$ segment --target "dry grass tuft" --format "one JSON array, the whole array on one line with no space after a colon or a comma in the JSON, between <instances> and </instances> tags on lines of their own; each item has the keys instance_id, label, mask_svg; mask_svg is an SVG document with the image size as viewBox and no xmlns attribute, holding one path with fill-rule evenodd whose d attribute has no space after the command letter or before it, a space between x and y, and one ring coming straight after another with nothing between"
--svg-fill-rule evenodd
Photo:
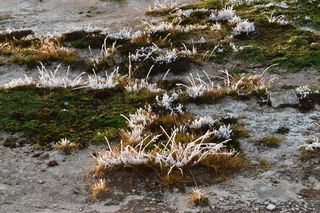
<instances>
[{"instance_id":1,"label":"dry grass tuft","mask_svg":"<svg viewBox=\"0 0 320 213\"><path fill-rule=\"evenodd\" d=\"M2 51L6 51L8 53L12 54L13 58L13 62L21 63L25 63L31 65L36 65L40 62L44 62L58 60L62 60L68 63L72 63L76 61L76 52L74 49L66 48L60 45L57 39L40 39L42 40L34 41L30 47L25 48L17 46L11 45L6 46Z\"/></svg>"},{"instance_id":2,"label":"dry grass tuft","mask_svg":"<svg viewBox=\"0 0 320 213\"><path fill-rule=\"evenodd\" d=\"M181 0L155 0L153 6L149 6L149 8L147 12L146 11L146 15L164 15L180 7L181 5Z\"/></svg>"},{"instance_id":3,"label":"dry grass tuft","mask_svg":"<svg viewBox=\"0 0 320 213\"><path fill-rule=\"evenodd\" d=\"M302 149L300 157L301 160L306 160L315 158L319 158L320 156L320 145L319 138L315 138L311 139L307 139L309 140L305 141L305 144L298 147L298 148Z\"/></svg>"},{"instance_id":4,"label":"dry grass tuft","mask_svg":"<svg viewBox=\"0 0 320 213\"><path fill-rule=\"evenodd\" d=\"M173 172L169 175L161 176L159 177L159 181L163 187L171 189L178 187L180 187L182 182L185 181L186 181L186 177L185 177L179 172Z\"/></svg>"},{"instance_id":5,"label":"dry grass tuft","mask_svg":"<svg viewBox=\"0 0 320 213\"><path fill-rule=\"evenodd\" d=\"M106 181L107 180L101 179L100 178L99 182L95 183L91 188L91 194L94 201L96 201L104 199L111 191L111 190L108 185Z\"/></svg>"},{"instance_id":6,"label":"dry grass tuft","mask_svg":"<svg viewBox=\"0 0 320 213\"><path fill-rule=\"evenodd\" d=\"M285 139L282 138L274 135L269 135L271 136L266 136L254 142L257 144L263 144L268 147L275 148L279 147L281 142Z\"/></svg>"},{"instance_id":7,"label":"dry grass tuft","mask_svg":"<svg viewBox=\"0 0 320 213\"><path fill-rule=\"evenodd\" d=\"M193 188L191 195L191 201L194 206L204 206L208 205L208 198L206 196L205 192L202 190L198 188Z\"/></svg>"},{"instance_id":8,"label":"dry grass tuft","mask_svg":"<svg viewBox=\"0 0 320 213\"><path fill-rule=\"evenodd\" d=\"M60 140L55 146L56 149L64 153L65 154L70 154L74 151L79 148L79 145L65 138L64 138Z\"/></svg>"},{"instance_id":9,"label":"dry grass tuft","mask_svg":"<svg viewBox=\"0 0 320 213\"><path fill-rule=\"evenodd\" d=\"M270 167L271 169L271 164L265 159L264 158L260 158L259 160L258 158L259 165L258 170L260 171L264 171L269 169Z\"/></svg>"},{"instance_id":10,"label":"dry grass tuft","mask_svg":"<svg viewBox=\"0 0 320 213\"><path fill-rule=\"evenodd\" d=\"M215 76L209 77L205 71L204 76L205 80L203 80L203 77L198 74L195 78L192 74L187 78L189 82L188 84L178 84L176 85L181 86L182 90L180 99L183 101L187 101L188 99L195 100L202 102L211 102L213 100L227 96L231 96L236 95L241 96L258 95L262 95L267 94L272 82L275 78L274 77L268 78L264 78L264 74L265 70L262 74L250 75L231 75L227 70L223 71L224 77L219 76ZM214 78L223 79L223 84L221 85L213 81Z\"/></svg>"},{"instance_id":11,"label":"dry grass tuft","mask_svg":"<svg viewBox=\"0 0 320 213\"><path fill-rule=\"evenodd\" d=\"M212 169L216 174L221 175L228 175L240 170L249 166L249 162L242 156L239 154L237 154L233 156L227 155L222 155L210 156L200 163L200 164Z\"/></svg>"}]
</instances>

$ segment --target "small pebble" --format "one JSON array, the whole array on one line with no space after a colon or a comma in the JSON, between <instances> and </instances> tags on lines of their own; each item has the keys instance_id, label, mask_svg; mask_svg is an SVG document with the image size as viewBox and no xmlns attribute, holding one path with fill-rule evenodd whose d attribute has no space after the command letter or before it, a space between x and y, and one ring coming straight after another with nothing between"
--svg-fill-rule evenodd
<instances>
[{"instance_id":1,"label":"small pebble","mask_svg":"<svg viewBox=\"0 0 320 213\"><path fill-rule=\"evenodd\" d=\"M267 209L270 211L272 211L276 209L276 206L272 204L268 204Z\"/></svg>"},{"instance_id":2,"label":"small pebble","mask_svg":"<svg viewBox=\"0 0 320 213\"><path fill-rule=\"evenodd\" d=\"M54 160L52 160L48 162L47 165L49 167L54 167L60 164L56 163L58 162Z\"/></svg>"}]
</instances>

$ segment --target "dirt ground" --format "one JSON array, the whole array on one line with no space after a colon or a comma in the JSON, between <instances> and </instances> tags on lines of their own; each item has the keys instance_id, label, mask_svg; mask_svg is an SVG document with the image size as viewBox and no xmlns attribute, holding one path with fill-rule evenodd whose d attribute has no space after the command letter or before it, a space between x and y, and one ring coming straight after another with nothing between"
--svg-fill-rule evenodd
<instances>
[{"instance_id":1,"label":"dirt ground","mask_svg":"<svg viewBox=\"0 0 320 213\"><path fill-rule=\"evenodd\" d=\"M89 0L84 1L72 0L43 0L40 2L37 0L3 0L1 3L0 13L3 15L9 15L10 18L1 22L1 28L11 27L12 28L30 28L36 32L62 32L69 28L85 26L86 25L115 28L119 25L124 25L129 26L137 20L141 20L143 16L143 12L150 3L148 0L134 0L128 1L124 0L117 3L113 1ZM127 14L125 16L121 15L121 13Z\"/></svg>"},{"instance_id":2,"label":"dirt ground","mask_svg":"<svg viewBox=\"0 0 320 213\"><path fill-rule=\"evenodd\" d=\"M261 159L268 162L268 168L263 168L246 170L224 182L211 186L203 187L209 199L210 206L203 209L191 207L190 198L191 188L187 188L184 193L177 189L156 192L152 192L137 188L129 192L119 189L108 199L99 203L93 203L90 198L89 189L90 178L89 174L95 164L91 155L104 147L90 146L71 155L63 155L56 151L38 151L23 142L26 142L16 134L17 139L22 146L14 149L6 148L0 145L1 171L0 178L1 182L0 191L1 212L138 212L266 212L268 205L275 205L275 212L316 212L320 211L319 201L308 194L320 192L320 168L318 160L303 163L299 158L298 146L311 136L317 136L320 128L316 124L320 122L320 116L319 107L310 113L302 113L293 108L287 108L275 109L269 106L258 106L255 100L245 101L237 101L230 99L226 99L216 105L188 105L188 109L198 115L210 115L215 118L231 114L236 117L240 117L250 131L251 137L240 142L246 157L250 160L253 166L259 167ZM251 141L273 133L278 129L285 126L290 129L288 133L280 136L284 139L279 148L270 148L255 144ZM54 160L59 164L54 167L49 167L48 163ZM3 142L9 135L2 132L0 141Z\"/></svg>"}]
</instances>

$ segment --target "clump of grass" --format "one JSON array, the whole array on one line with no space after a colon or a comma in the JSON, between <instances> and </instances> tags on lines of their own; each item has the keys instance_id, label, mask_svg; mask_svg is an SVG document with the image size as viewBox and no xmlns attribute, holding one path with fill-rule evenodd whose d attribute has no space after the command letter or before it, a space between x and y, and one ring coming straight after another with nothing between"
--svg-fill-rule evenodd
<instances>
[{"instance_id":1,"label":"clump of grass","mask_svg":"<svg viewBox=\"0 0 320 213\"><path fill-rule=\"evenodd\" d=\"M267 93L271 86L271 82L275 79L274 77L268 78L264 78L264 73L267 69L261 74L251 75L231 75L227 70L223 72L225 75L225 77L218 77L223 79L223 85L218 84L213 81L212 78L217 78L217 76L209 77L205 71L204 74L207 81L203 80L199 73L195 78L192 74L187 78L190 84L178 84L178 86L181 86L183 90L181 93L180 99L185 102L195 100L193 101L208 102L212 102L213 100L227 96L240 96L259 95L263 95Z\"/></svg>"},{"instance_id":2,"label":"clump of grass","mask_svg":"<svg viewBox=\"0 0 320 213\"><path fill-rule=\"evenodd\" d=\"M3 145L4 147L11 148L16 148L17 147L16 142L16 140L12 138L8 138L4 141Z\"/></svg>"},{"instance_id":3,"label":"clump of grass","mask_svg":"<svg viewBox=\"0 0 320 213\"><path fill-rule=\"evenodd\" d=\"M1 30L0 33L0 41L5 41L17 39L20 39L29 35L33 34L33 31L29 29L14 29L8 28L4 30Z\"/></svg>"},{"instance_id":4,"label":"clump of grass","mask_svg":"<svg viewBox=\"0 0 320 213\"><path fill-rule=\"evenodd\" d=\"M231 125L231 127L233 134L235 138L249 138L250 136L250 130L246 128L244 123L240 122L236 122L236 123Z\"/></svg>"},{"instance_id":5,"label":"clump of grass","mask_svg":"<svg viewBox=\"0 0 320 213\"><path fill-rule=\"evenodd\" d=\"M101 51L99 56L95 58L91 58L87 61L88 69L89 70L93 70L91 69L98 70L105 70L115 65L114 58L117 48L116 46L116 42L113 43L112 47L107 47L107 37L106 37L103 44L101 48Z\"/></svg>"},{"instance_id":6,"label":"clump of grass","mask_svg":"<svg viewBox=\"0 0 320 213\"><path fill-rule=\"evenodd\" d=\"M148 11L146 11L146 15L165 15L172 11L180 6L181 2L181 0L155 0L154 5L149 7Z\"/></svg>"},{"instance_id":7,"label":"clump of grass","mask_svg":"<svg viewBox=\"0 0 320 213\"><path fill-rule=\"evenodd\" d=\"M284 139L280 137L273 135L268 135L270 136L266 136L256 141L255 142L255 143L260 145L264 145L271 148L276 148L280 146L280 144Z\"/></svg>"},{"instance_id":8,"label":"clump of grass","mask_svg":"<svg viewBox=\"0 0 320 213\"><path fill-rule=\"evenodd\" d=\"M183 175L183 170L191 166L197 165L211 156L220 155L233 155L233 151L223 151L224 145L225 142L219 143L204 143L204 140L213 134L209 132L189 143L185 144L176 141L176 137L177 131L173 131L171 135L168 135L164 130L164 134L168 136L168 141L157 145L153 145L161 135L157 135L151 138L150 136L145 137L140 143L134 146L132 145L128 145L124 146L122 140L120 148L109 148L109 150L102 152L95 158L98 165L104 164L104 168L134 167L144 166L149 165L156 170L160 169L167 172L167 176L174 170L179 170ZM154 146L154 151L150 152L148 150L150 146ZM148 142L144 145L145 140Z\"/></svg>"},{"instance_id":9,"label":"clump of grass","mask_svg":"<svg viewBox=\"0 0 320 213\"><path fill-rule=\"evenodd\" d=\"M161 127L167 130L169 130L175 125L183 124L185 121L185 123L191 120L192 119L192 115L191 114L186 112L187 113L183 113L178 116L167 115L159 116L156 118L155 118L153 122L148 125L148 127L151 131L156 132L162 132Z\"/></svg>"},{"instance_id":10,"label":"clump of grass","mask_svg":"<svg viewBox=\"0 0 320 213\"><path fill-rule=\"evenodd\" d=\"M111 191L111 190L108 185L105 179L101 179L91 187L91 194L92 198L94 201L98 201L104 199Z\"/></svg>"},{"instance_id":11,"label":"clump of grass","mask_svg":"<svg viewBox=\"0 0 320 213\"><path fill-rule=\"evenodd\" d=\"M224 155L218 156L213 156L209 157L202 162L201 161L201 165L205 165L204 166L212 169L217 175L222 176L229 175L241 170L242 169L248 167L248 162L239 152L237 155L231 156Z\"/></svg>"},{"instance_id":12,"label":"clump of grass","mask_svg":"<svg viewBox=\"0 0 320 213\"><path fill-rule=\"evenodd\" d=\"M2 21L7 20L12 18L12 16L7 14L3 15L0 15L0 21Z\"/></svg>"},{"instance_id":13,"label":"clump of grass","mask_svg":"<svg viewBox=\"0 0 320 213\"><path fill-rule=\"evenodd\" d=\"M204 191L198 188L193 188L192 190L191 197L191 201L194 206L204 206L208 205L208 201L209 202Z\"/></svg>"},{"instance_id":14,"label":"clump of grass","mask_svg":"<svg viewBox=\"0 0 320 213\"><path fill-rule=\"evenodd\" d=\"M65 138L62 138L54 147L58 150L64 153L65 154L70 154L75 151L75 150L79 148L79 145Z\"/></svg>"},{"instance_id":15,"label":"clump of grass","mask_svg":"<svg viewBox=\"0 0 320 213\"><path fill-rule=\"evenodd\" d=\"M167 188L172 189L176 187L181 187L181 183L185 180L186 180L186 176L185 178L180 172L173 172L169 175L161 176L159 177L161 185Z\"/></svg>"},{"instance_id":16,"label":"clump of grass","mask_svg":"<svg viewBox=\"0 0 320 213\"><path fill-rule=\"evenodd\" d=\"M303 160L307 160L309 159L316 158L320 157L320 145L319 138L314 138L312 139L308 139L305 143L305 144L298 147L301 149L302 149L300 158Z\"/></svg>"},{"instance_id":17,"label":"clump of grass","mask_svg":"<svg viewBox=\"0 0 320 213\"><path fill-rule=\"evenodd\" d=\"M128 123L129 130L120 132L121 140L119 145L111 146L106 138L109 149L101 152L94 156L96 160L96 168L93 173L97 176L105 175L106 171L130 168L136 170L147 168L160 177L162 185L168 186L177 185L178 182L189 177L190 170L196 168L204 168L218 175L228 175L244 167L246 163L244 159L235 152L239 148L236 141L232 141L235 137L239 138L247 134L242 132L242 127L236 128L237 119L230 118L219 121L214 120L209 116L196 118L190 113L184 111L182 106L177 105L177 93L170 94L172 95L165 94L161 97L156 97L156 103L151 106L138 109L136 113L124 116ZM233 135L232 124L235 131L235 135Z\"/></svg>"},{"instance_id":18,"label":"clump of grass","mask_svg":"<svg viewBox=\"0 0 320 213\"><path fill-rule=\"evenodd\" d=\"M258 161L260 165L259 164L259 169L264 170L262 171L269 169L271 166L269 162L265 159L263 158L259 158Z\"/></svg>"},{"instance_id":19,"label":"clump of grass","mask_svg":"<svg viewBox=\"0 0 320 213\"><path fill-rule=\"evenodd\" d=\"M311 159L318 158L320 157L320 149L316 149L318 150L312 150L314 151L309 150L305 150L301 151L300 159L303 160L307 160Z\"/></svg>"},{"instance_id":20,"label":"clump of grass","mask_svg":"<svg viewBox=\"0 0 320 213\"><path fill-rule=\"evenodd\" d=\"M48 62L52 61L61 60L69 64L71 64L77 61L76 57L76 53L74 49L70 49L68 48L62 47L58 41L54 39L42 39L40 40L32 41L32 46L24 48L18 46L10 45L4 47L8 50L4 50L12 55L11 62L16 63L26 64L30 66L37 66L41 62Z\"/></svg>"}]
</instances>

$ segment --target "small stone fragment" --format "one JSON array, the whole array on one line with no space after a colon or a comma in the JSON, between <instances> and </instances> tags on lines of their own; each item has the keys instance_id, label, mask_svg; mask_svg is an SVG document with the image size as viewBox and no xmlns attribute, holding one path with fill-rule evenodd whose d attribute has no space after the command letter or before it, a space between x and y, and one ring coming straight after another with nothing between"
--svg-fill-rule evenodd
<instances>
[{"instance_id":1,"label":"small stone fragment","mask_svg":"<svg viewBox=\"0 0 320 213\"><path fill-rule=\"evenodd\" d=\"M283 91L279 91L271 92L269 93L269 97L271 104L272 107L276 108L290 106L295 106L299 104L299 99L295 91L293 90L287 90Z\"/></svg>"},{"instance_id":2,"label":"small stone fragment","mask_svg":"<svg viewBox=\"0 0 320 213\"><path fill-rule=\"evenodd\" d=\"M276 206L273 204L268 204L267 209L270 211L272 211L276 209Z\"/></svg>"},{"instance_id":3,"label":"small stone fragment","mask_svg":"<svg viewBox=\"0 0 320 213\"><path fill-rule=\"evenodd\" d=\"M47 163L48 167L54 167L58 165L60 165L54 160L52 160Z\"/></svg>"}]
</instances>

